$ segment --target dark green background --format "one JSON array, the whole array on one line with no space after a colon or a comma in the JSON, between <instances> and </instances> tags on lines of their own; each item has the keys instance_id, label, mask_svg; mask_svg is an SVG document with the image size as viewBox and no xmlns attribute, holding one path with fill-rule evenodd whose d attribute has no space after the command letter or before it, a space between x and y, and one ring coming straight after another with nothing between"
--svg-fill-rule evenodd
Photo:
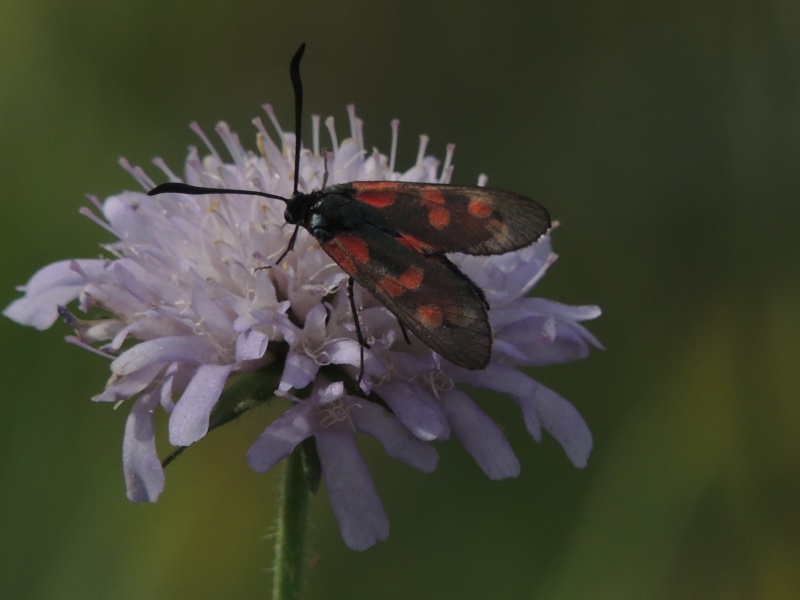
<instances>
[{"instance_id":1,"label":"dark green background","mask_svg":"<svg viewBox=\"0 0 800 600\"><path fill-rule=\"evenodd\" d=\"M308 110L335 115L345 136L345 103L357 102L369 145L388 151L390 118L401 118L401 165L410 167L421 131L432 135L430 150L442 156L446 142L457 142L455 182L469 183L486 171L492 184L539 198L562 223L554 241L561 258L536 292L569 303L599 303L606 314L590 327L609 348L585 362L543 369L534 375L572 400L596 436L594 453L586 471L574 470L552 439L532 443L511 400L485 397L483 405L506 428L523 467L519 479L490 483L455 442L442 443L439 470L425 476L386 458L373 442L364 447L392 526L389 540L362 554L345 548L323 492L313 500L308 598L796 598L800 592L800 244L800 5L795 1L742 2L335 2L77 2L5 0L0 6L1 305L17 297L13 290L43 264L69 257L96 256L106 233L76 213L88 191L101 197L135 185L114 162L122 155L143 166L159 153L177 170L193 137L186 125L196 118L208 131L223 118L254 148L250 120L268 100L291 130L288 60L300 41L309 42L304 69ZM243 454L273 413L261 412L209 437L169 469L165 494L155 506L132 506L126 499L119 460L126 410L89 402L108 376L106 361L63 343L64 325L42 334L0 320L4 390L0 423L0 597L37 599L268 598L276 472L262 477L249 472Z\"/></svg>"}]
</instances>

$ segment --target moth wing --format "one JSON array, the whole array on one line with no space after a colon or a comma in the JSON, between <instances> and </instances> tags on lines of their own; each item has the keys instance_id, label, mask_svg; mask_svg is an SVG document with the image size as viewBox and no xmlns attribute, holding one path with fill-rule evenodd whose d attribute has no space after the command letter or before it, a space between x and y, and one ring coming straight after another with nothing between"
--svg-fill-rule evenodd
<instances>
[{"instance_id":1,"label":"moth wing","mask_svg":"<svg viewBox=\"0 0 800 600\"><path fill-rule=\"evenodd\" d=\"M398 242L396 238L370 225L362 225L352 231L340 233L320 245L342 269L397 317L400 322L430 348L454 364L473 370L482 369L488 364L492 349L492 333L488 318L486 300L481 290L445 257L438 255L426 256Z\"/></svg>"},{"instance_id":2,"label":"moth wing","mask_svg":"<svg viewBox=\"0 0 800 600\"><path fill-rule=\"evenodd\" d=\"M353 196L362 204L370 222L384 230L396 232L403 244L425 254L440 254L448 252L457 252L474 255L488 255L501 254L531 245L551 228L551 219L547 210L535 201L515 193L482 187L400 182L351 182Z\"/></svg>"}]
</instances>

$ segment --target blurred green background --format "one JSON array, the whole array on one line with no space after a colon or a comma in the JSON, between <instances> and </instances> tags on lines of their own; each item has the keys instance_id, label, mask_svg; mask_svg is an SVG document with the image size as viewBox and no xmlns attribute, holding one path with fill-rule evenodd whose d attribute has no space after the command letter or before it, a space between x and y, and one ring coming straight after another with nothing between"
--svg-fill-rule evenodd
<instances>
[{"instance_id":1,"label":"blurred green background","mask_svg":"<svg viewBox=\"0 0 800 600\"><path fill-rule=\"evenodd\" d=\"M485 171L493 184L538 198L562 222L554 241L561 258L536 292L569 303L598 303L605 315L590 328L609 348L584 362L539 370L534 376L570 399L586 418L596 439L588 469L575 470L552 439L532 443L511 400L488 396L482 403L506 430L522 463L522 475L514 481L490 482L455 442L440 444L441 464L432 476L414 472L366 442L369 464L392 526L389 540L364 553L351 552L342 542L323 491L313 501L307 598L796 598L800 596L800 230L800 3L786 1L672 2L355 2L74 2L6 0L0 3L0 171L2 184L0 305L40 266L63 258L95 256L108 235L77 213L87 192L102 197L135 185L115 163L121 155L142 166L158 154L179 171L187 145L197 143L186 125L196 119L209 131L223 118L255 149L250 120L270 100L288 129L292 118L287 62L301 40L309 43L304 68L307 111L335 115L345 135L345 103L356 102L369 145L388 151L390 118L401 118L401 165L411 166L420 132L431 135L430 151L442 156L446 142L457 142L455 182L470 183ZM167 470L167 489L157 505L133 506L126 500L120 465L121 439L126 411L88 401L105 384L107 363L62 342L64 324L42 334L1 319L4 406L0 426L0 598L268 598L276 474L257 476L247 469L243 453L271 416L264 411L213 434Z\"/></svg>"}]
</instances>

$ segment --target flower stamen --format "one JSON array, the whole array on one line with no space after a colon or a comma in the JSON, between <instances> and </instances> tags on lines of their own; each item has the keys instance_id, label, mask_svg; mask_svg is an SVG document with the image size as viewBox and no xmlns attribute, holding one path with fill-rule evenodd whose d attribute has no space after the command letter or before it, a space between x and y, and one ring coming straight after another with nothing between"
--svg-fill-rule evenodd
<instances>
[{"instance_id":1,"label":"flower stamen","mask_svg":"<svg viewBox=\"0 0 800 600\"><path fill-rule=\"evenodd\" d=\"M399 119L394 118L391 122L390 126L391 126L392 133L390 151L388 165L388 170L393 173L395 170L396 158L398 146L399 134Z\"/></svg>"},{"instance_id":2,"label":"flower stamen","mask_svg":"<svg viewBox=\"0 0 800 600\"><path fill-rule=\"evenodd\" d=\"M320 425L324 428L328 428L339 423L347 422L354 433L356 430L355 426L349 414L356 408L362 408L361 404L354 402L345 403L340 399L336 399L320 407Z\"/></svg>"},{"instance_id":3,"label":"flower stamen","mask_svg":"<svg viewBox=\"0 0 800 600\"><path fill-rule=\"evenodd\" d=\"M423 134L419 136L420 141L417 158L416 159L416 166L421 167L423 163L428 144L430 139L428 135Z\"/></svg>"},{"instance_id":4,"label":"flower stamen","mask_svg":"<svg viewBox=\"0 0 800 600\"><path fill-rule=\"evenodd\" d=\"M336 155L339 151L339 147L337 135L335 129L335 122L333 116L330 116L325 119L325 125L328 130L332 145L332 152Z\"/></svg>"}]
</instances>

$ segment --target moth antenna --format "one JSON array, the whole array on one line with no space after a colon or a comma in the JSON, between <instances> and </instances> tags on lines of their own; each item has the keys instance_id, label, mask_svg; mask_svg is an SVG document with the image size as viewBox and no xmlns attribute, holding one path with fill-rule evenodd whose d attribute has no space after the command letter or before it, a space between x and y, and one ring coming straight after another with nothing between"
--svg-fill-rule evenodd
<instances>
[{"instance_id":1,"label":"moth antenna","mask_svg":"<svg viewBox=\"0 0 800 600\"><path fill-rule=\"evenodd\" d=\"M278 195L254 190L248 190L224 188L216 188L196 186L178 182L167 182L157 186L147 192L147 196L153 196L165 193L179 193L191 195L226 194L233 194L257 196L288 202L288 199Z\"/></svg>"},{"instance_id":2,"label":"moth antenna","mask_svg":"<svg viewBox=\"0 0 800 600\"><path fill-rule=\"evenodd\" d=\"M302 43L291 60L290 67L290 76L294 91L295 109L295 172L293 198L298 192L300 154L301 148L301 131L303 104L303 93L302 82L300 72L300 64L305 48L306 44Z\"/></svg>"}]
</instances>

